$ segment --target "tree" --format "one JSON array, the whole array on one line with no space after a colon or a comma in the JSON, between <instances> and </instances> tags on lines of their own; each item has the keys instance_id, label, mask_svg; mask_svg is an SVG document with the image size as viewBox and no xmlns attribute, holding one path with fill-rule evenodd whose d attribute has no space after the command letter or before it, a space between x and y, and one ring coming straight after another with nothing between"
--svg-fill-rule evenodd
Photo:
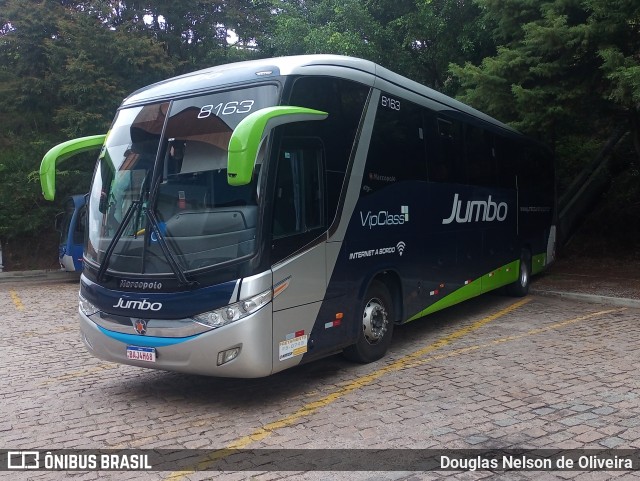
<instances>
[{"instance_id":1,"label":"tree","mask_svg":"<svg viewBox=\"0 0 640 481\"><path fill-rule=\"evenodd\" d=\"M29 130L48 130L51 124L49 112L50 100L45 77L48 67L48 62L45 45L46 40L57 37L57 23L65 8L58 1L46 0L40 3L30 2L29 8L25 8L24 2L13 0L3 0L1 4L0 31L0 79L2 80L0 94L0 126L3 132L10 132L18 135ZM0 146L4 142L0 137Z\"/></svg>"},{"instance_id":2,"label":"tree","mask_svg":"<svg viewBox=\"0 0 640 481\"><path fill-rule=\"evenodd\" d=\"M106 132L116 109L122 99L137 88L161 80L174 74L174 67L162 45L149 34L140 33L123 28L115 29L106 28L99 19L83 12L69 10L58 20L58 37L47 41L45 50L49 61L49 71L48 86L57 93L53 119L57 127L69 138Z\"/></svg>"},{"instance_id":3,"label":"tree","mask_svg":"<svg viewBox=\"0 0 640 481\"><path fill-rule=\"evenodd\" d=\"M145 33L151 33L154 39L162 45L172 62L175 73L183 73L225 62L250 57L254 54L251 46L269 15L268 4L257 0L205 0L176 2L168 0L149 0L145 1L124 0L116 2L108 1L109 8L101 8L103 20L116 30L126 28ZM231 37L236 38L236 43L229 42Z\"/></svg>"},{"instance_id":4,"label":"tree","mask_svg":"<svg viewBox=\"0 0 640 481\"><path fill-rule=\"evenodd\" d=\"M407 75L435 89L449 93L456 88L448 71L450 63L462 63L466 61L475 64L485 57L496 53L488 18L481 16L481 9L470 0L418 0L409 8L403 8L402 14L390 22L401 36L403 45L410 55L410 60L407 67Z\"/></svg>"},{"instance_id":5,"label":"tree","mask_svg":"<svg viewBox=\"0 0 640 481\"><path fill-rule=\"evenodd\" d=\"M35 172L45 152L55 144L72 137L106 132L116 108L126 94L141 86L171 74L171 65L162 46L149 35L145 36L126 29L112 30L84 4L47 0L31 3L26 9L23 1L5 0L2 4L0 35L0 77L3 81L0 88L0 172L0 241L30 236L51 230L53 217L66 194L86 192L93 167L91 160L85 159L86 166L78 162L68 164L60 175L57 203L51 204L43 200Z\"/></svg>"},{"instance_id":6,"label":"tree","mask_svg":"<svg viewBox=\"0 0 640 481\"><path fill-rule=\"evenodd\" d=\"M481 10L470 0L303 0L294 1L274 0L272 4L272 16L268 31L257 40L266 55L288 55L310 53L330 53L354 56L371 60L417 81L439 90L453 89L448 68L449 62L479 61L484 54L493 53L493 42L480 14Z\"/></svg>"},{"instance_id":7,"label":"tree","mask_svg":"<svg viewBox=\"0 0 640 481\"><path fill-rule=\"evenodd\" d=\"M620 129L629 133L611 152L615 162L610 162L609 179L614 188L610 189L597 212L599 230L605 226L609 236L618 231L620 239L638 239L638 235L630 233L640 212L640 120L640 4L632 0L552 0L542 3L529 0L477 0L485 18L495 26L493 35L499 45L496 55L485 58L478 64L451 65L450 70L460 83L458 98L550 144L555 149L559 179L558 191L561 195L576 176L596 158L610 139L618 139Z\"/></svg>"},{"instance_id":8,"label":"tree","mask_svg":"<svg viewBox=\"0 0 640 481\"><path fill-rule=\"evenodd\" d=\"M577 135L588 136L606 129L606 125L619 122L621 113L625 116L637 138L638 132L632 121L637 115L640 86L637 75L640 49L640 7L637 2L622 0L600 1L558 0L542 3L525 0L477 0L489 22L495 24L494 37L501 43L495 56L484 58L480 64L451 65L451 71L461 83L459 98L501 119L530 134L535 135L553 144L564 138Z\"/></svg>"},{"instance_id":9,"label":"tree","mask_svg":"<svg viewBox=\"0 0 640 481\"><path fill-rule=\"evenodd\" d=\"M320 0L289 2L276 0L272 6L273 14L270 29L264 36L258 39L259 43L270 56L321 53L356 56L388 65L401 54L390 30L371 14L368 8L368 3L355 0Z\"/></svg>"},{"instance_id":10,"label":"tree","mask_svg":"<svg viewBox=\"0 0 640 481\"><path fill-rule=\"evenodd\" d=\"M630 0L611 0L601 1L590 0L587 4L591 13L589 20L590 33L598 39L598 54L602 62L601 69L607 81L604 85L603 95L613 104L616 111L628 119L636 153L640 158L640 3Z\"/></svg>"}]
</instances>

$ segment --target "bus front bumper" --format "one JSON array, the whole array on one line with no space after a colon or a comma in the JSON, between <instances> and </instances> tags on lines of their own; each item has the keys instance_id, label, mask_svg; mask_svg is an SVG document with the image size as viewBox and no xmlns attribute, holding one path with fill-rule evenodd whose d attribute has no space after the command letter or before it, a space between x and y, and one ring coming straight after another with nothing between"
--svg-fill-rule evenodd
<instances>
[{"instance_id":1,"label":"bus front bumper","mask_svg":"<svg viewBox=\"0 0 640 481\"><path fill-rule=\"evenodd\" d=\"M272 373L272 305L268 304L256 312L231 324L196 335L184 338L158 337L124 334L111 331L99 326L83 313L79 311L81 335L87 349L95 356L104 360L147 368L220 377L252 378L267 376ZM130 359L127 355L127 347L154 348L155 362ZM238 355L228 362L218 365L224 354L239 347Z\"/></svg>"}]
</instances>

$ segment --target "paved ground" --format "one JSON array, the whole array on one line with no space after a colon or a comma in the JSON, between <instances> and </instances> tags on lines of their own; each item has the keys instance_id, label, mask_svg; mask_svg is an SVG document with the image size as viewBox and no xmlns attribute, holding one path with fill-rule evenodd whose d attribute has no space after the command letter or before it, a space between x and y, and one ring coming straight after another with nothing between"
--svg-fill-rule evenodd
<instances>
[{"instance_id":1,"label":"paved ground","mask_svg":"<svg viewBox=\"0 0 640 481\"><path fill-rule=\"evenodd\" d=\"M242 472L195 471L210 466L216 449L333 449L335 453L348 453L347 449L410 449L607 448L640 450L640 308L533 294L522 301L496 295L484 296L397 329L388 357L370 365L354 365L336 356L259 380L227 380L152 371L104 362L89 356L78 337L76 314L78 284L63 277L44 275L20 282L6 278L0 284L0 363L3 380L0 386L0 448L20 449L141 448L199 449L186 464L143 473L103 472L61 472L1 473L8 479L141 479L164 480L233 479L355 479L494 479L640 479L638 471L514 471L486 470L459 472L429 471L256 471ZM552 291L543 284L562 272L552 271L535 285L535 291ZM595 299L605 303L612 291Z\"/></svg>"},{"instance_id":2,"label":"paved ground","mask_svg":"<svg viewBox=\"0 0 640 481\"><path fill-rule=\"evenodd\" d=\"M623 260L614 258L604 257L594 258L572 257L561 259L550 267L548 271L536 278L534 285L536 292L551 292L567 294L577 294L574 298L579 299L589 295L592 301L607 303L625 303L621 299L626 299L637 302L626 302L630 307L640 303L640 259L627 257Z\"/></svg>"}]
</instances>

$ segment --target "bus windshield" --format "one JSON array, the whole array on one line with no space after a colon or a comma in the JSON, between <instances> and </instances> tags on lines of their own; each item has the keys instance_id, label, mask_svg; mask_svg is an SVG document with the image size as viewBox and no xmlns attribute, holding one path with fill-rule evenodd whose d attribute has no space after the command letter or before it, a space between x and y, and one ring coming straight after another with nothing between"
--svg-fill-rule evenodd
<instances>
[{"instance_id":1,"label":"bus windshield","mask_svg":"<svg viewBox=\"0 0 640 481\"><path fill-rule=\"evenodd\" d=\"M170 273L172 257L181 271L189 271L205 268L250 255L255 251L258 203L258 176L263 159L257 159L252 182L243 186L230 186L227 181L227 158L228 144L233 130L246 115L277 103L277 87L272 84L253 87L123 109L119 111L105 142L95 173L90 195L89 221L90 225L86 255L88 261L100 266L106 258L109 271L121 273Z\"/></svg>"}]
</instances>

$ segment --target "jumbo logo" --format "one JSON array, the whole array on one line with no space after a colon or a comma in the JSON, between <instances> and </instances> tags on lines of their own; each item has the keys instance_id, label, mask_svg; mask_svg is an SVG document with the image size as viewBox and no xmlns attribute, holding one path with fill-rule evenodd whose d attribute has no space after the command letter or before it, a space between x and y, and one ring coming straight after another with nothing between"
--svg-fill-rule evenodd
<instances>
[{"instance_id":1,"label":"jumbo logo","mask_svg":"<svg viewBox=\"0 0 640 481\"><path fill-rule=\"evenodd\" d=\"M507 218L508 206L505 202L497 203L492 201L491 194L486 201L467 201L463 216L461 207L463 202L458 199L460 194L456 193L454 197L451 214L448 218L442 220L442 224L450 224L455 221L457 223L480 222L478 221L488 222L497 221L502 222Z\"/></svg>"},{"instance_id":2,"label":"jumbo logo","mask_svg":"<svg viewBox=\"0 0 640 481\"><path fill-rule=\"evenodd\" d=\"M162 303L158 302L152 303L145 299L141 301L133 300L124 300L123 298L119 298L117 304L112 306L113 307L125 309L134 309L146 311L159 311L162 307Z\"/></svg>"}]
</instances>

